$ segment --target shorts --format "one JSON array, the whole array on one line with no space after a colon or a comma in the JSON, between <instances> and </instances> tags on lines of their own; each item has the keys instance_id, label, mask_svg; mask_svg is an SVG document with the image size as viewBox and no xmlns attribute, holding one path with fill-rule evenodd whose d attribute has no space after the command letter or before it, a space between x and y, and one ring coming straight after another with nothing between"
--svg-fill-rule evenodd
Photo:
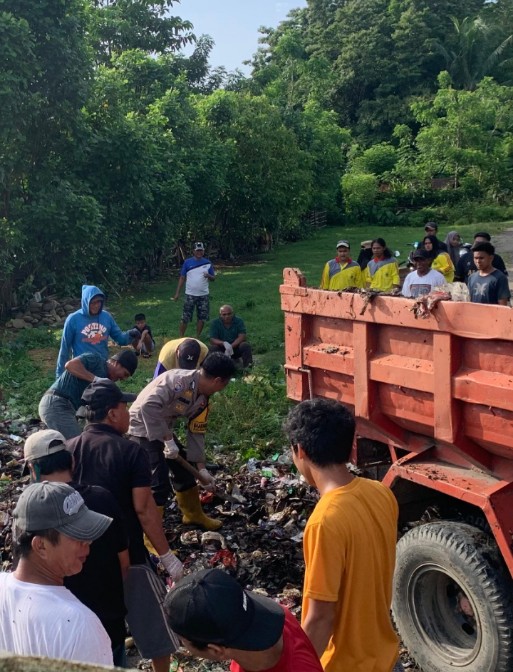
<instances>
[{"instance_id":1,"label":"shorts","mask_svg":"<svg viewBox=\"0 0 513 672\"><path fill-rule=\"evenodd\" d=\"M168 626L163 607L163 603L167 592L163 581L155 572L148 561L144 564L131 565L124 583L125 602L127 610L126 618L131 634L142 657L151 659L170 655L178 649L180 644L177 636Z\"/></svg>"},{"instance_id":2,"label":"shorts","mask_svg":"<svg viewBox=\"0 0 513 672\"><path fill-rule=\"evenodd\" d=\"M183 307L182 320L183 323L188 323L193 319L194 307L196 307L198 320L205 321L209 320L209 295L196 296L185 294L185 302Z\"/></svg>"}]
</instances>

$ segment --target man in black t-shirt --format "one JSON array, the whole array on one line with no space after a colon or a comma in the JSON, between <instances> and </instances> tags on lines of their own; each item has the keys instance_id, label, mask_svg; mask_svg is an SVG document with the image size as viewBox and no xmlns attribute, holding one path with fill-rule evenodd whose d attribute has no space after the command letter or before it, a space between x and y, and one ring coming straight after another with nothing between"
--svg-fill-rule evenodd
<instances>
[{"instance_id":1,"label":"man in black t-shirt","mask_svg":"<svg viewBox=\"0 0 513 672\"><path fill-rule=\"evenodd\" d=\"M145 449L122 436L128 431L129 419L126 398L118 387L111 381L101 380L91 384L83 393L82 401L86 408L86 416L89 422L81 435L68 441L67 446L73 453L75 460L74 476L77 481L100 485L111 492L124 513L128 525L130 566L125 583L125 603L128 611L126 619L139 651L144 658L151 658L154 672L168 672L170 656L178 647L178 640L167 624L162 611L162 604L166 594L165 587L149 562L143 539L143 531L158 552L161 563L175 581L183 574L182 563L170 550L151 490L151 473L148 455Z\"/></svg>"},{"instance_id":2,"label":"man in black t-shirt","mask_svg":"<svg viewBox=\"0 0 513 672\"><path fill-rule=\"evenodd\" d=\"M474 239L473 248L470 250L459 259L455 271L455 281L464 282L468 284L469 277L477 271L476 265L474 262L474 246L484 242L490 243L491 239L490 233L484 232L479 232L474 235ZM509 276L504 262L501 256L495 253L493 254L493 265L495 269L501 271L505 276Z\"/></svg>"},{"instance_id":3,"label":"man in black t-shirt","mask_svg":"<svg viewBox=\"0 0 513 672\"><path fill-rule=\"evenodd\" d=\"M487 242L475 244L473 248L474 262L477 268L477 272L471 275L468 282L468 285L471 301L477 303L508 306L511 295L507 278L502 272L495 268L494 259L494 246Z\"/></svg>"},{"instance_id":4,"label":"man in black t-shirt","mask_svg":"<svg viewBox=\"0 0 513 672\"><path fill-rule=\"evenodd\" d=\"M120 667L126 667L125 640L125 618L126 610L124 602L123 579L129 567L128 546L128 538L123 514L111 493L100 487L74 483L72 477L73 457L66 447L64 436L55 430L41 430L29 436L24 446L25 470L31 474L31 481L35 483L45 481L67 483L79 492L90 510L109 516L113 521L104 534L91 544L90 552L81 572L64 578L64 584L77 598L97 615L111 639L114 665Z\"/></svg>"}]
</instances>

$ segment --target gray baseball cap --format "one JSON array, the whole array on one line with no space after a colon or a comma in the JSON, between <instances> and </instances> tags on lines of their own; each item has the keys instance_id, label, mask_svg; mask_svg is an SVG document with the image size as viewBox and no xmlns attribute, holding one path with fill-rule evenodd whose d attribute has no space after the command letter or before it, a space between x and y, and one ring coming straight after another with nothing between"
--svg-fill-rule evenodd
<instances>
[{"instance_id":1,"label":"gray baseball cap","mask_svg":"<svg viewBox=\"0 0 513 672\"><path fill-rule=\"evenodd\" d=\"M112 522L112 518L88 509L80 493L66 483L46 481L30 485L23 491L13 512L14 523L17 533L24 532L35 532L48 529L54 529L70 538L82 541L94 541L104 533Z\"/></svg>"}]
</instances>

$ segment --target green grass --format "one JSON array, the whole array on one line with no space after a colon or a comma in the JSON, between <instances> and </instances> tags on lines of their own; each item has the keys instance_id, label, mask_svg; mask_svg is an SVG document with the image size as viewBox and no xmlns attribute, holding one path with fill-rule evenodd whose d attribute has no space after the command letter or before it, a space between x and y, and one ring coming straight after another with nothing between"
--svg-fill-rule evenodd
<instances>
[{"instance_id":1,"label":"green grass","mask_svg":"<svg viewBox=\"0 0 513 672\"><path fill-rule=\"evenodd\" d=\"M324 263L334 255L337 239L344 238L350 241L355 258L358 254L360 241L378 236L384 237L392 251L400 250L399 261L406 259L412 242L421 239L423 231L416 229L384 227L354 228L330 227L315 232L308 240L277 246L271 253L256 256L253 260L239 264L216 264L217 278L211 285L211 317L216 317L221 304L230 303L245 322L258 365L253 376L246 380L239 377L225 391L214 398L209 422L208 443L211 447L221 445L230 450L237 450L243 456L273 452L281 445L281 422L287 408L282 370L284 353L283 322L280 305L279 288L285 267L298 267L305 273L309 285L318 286ZM60 332L46 329L26 330L12 340L5 340L0 347L0 386L3 396L4 409L10 417L28 416L37 417L37 406L41 395L53 380ZM158 349L166 341L177 337L184 296L176 303L169 298L174 295L178 276L178 269L172 277L154 282L142 283L120 298L108 292L108 307L123 330L132 327L135 313L144 312L156 338ZM138 370L132 379L122 384L125 389L138 392L151 378L156 361L155 355L152 359L140 359ZM471 240L473 232L482 228L496 234L512 223L457 226L464 240ZM201 336L208 343L208 324ZM190 324L187 335L195 336L195 328Z\"/></svg>"}]
</instances>

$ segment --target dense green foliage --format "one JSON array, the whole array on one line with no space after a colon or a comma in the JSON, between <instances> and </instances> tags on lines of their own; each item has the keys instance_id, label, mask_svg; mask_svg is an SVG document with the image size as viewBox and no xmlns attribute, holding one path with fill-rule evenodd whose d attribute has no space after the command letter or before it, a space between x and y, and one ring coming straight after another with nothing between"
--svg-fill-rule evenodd
<instances>
[{"instance_id":1,"label":"dense green foliage","mask_svg":"<svg viewBox=\"0 0 513 672\"><path fill-rule=\"evenodd\" d=\"M221 257L228 258L283 241L304 238L316 212L323 211L329 223L392 225L417 224L432 218L453 222L509 218L512 212L513 128L513 0L308 0L307 8L293 11L277 29L262 29L261 47L253 58L251 76L209 68L208 59L213 43L208 36L195 36L186 16L178 17L174 0L0 0L0 316L13 304L20 305L35 291L77 293L83 280L120 287L139 277L152 278L173 260L179 244L185 252L193 239L203 238ZM196 45L188 58L178 51L189 42Z\"/></svg>"}]
</instances>

